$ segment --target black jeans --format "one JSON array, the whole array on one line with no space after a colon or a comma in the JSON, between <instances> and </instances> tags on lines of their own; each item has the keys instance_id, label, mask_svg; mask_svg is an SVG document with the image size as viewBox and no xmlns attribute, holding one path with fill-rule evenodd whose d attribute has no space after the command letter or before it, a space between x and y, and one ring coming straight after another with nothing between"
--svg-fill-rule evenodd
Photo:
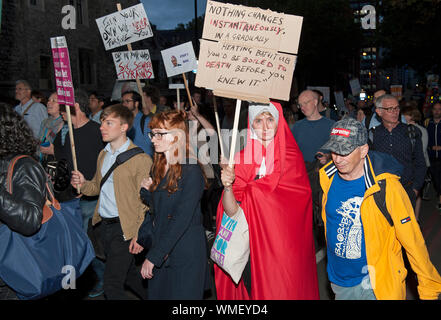
<instances>
[{"instance_id":1,"label":"black jeans","mask_svg":"<svg viewBox=\"0 0 441 320\"><path fill-rule=\"evenodd\" d=\"M429 168L431 175L434 187L436 191L438 196L440 196L441 194L441 159L431 159L430 162L430 168Z\"/></svg>"},{"instance_id":2,"label":"black jeans","mask_svg":"<svg viewBox=\"0 0 441 320\"><path fill-rule=\"evenodd\" d=\"M413 189L411 184L410 184L403 185L403 186L406 192L407 193L413 208L415 211L416 204L416 200L417 198L415 193Z\"/></svg>"},{"instance_id":3,"label":"black jeans","mask_svg":"<svg viewBox=\"0 0 441 320\"><path fill-rule=\"evenodd\" d=\"M103 244L105 256L106 256L104 276L104 293L107 300L125 300L130 299L124 288L125 283L141 298L147 300L147 288L140 274L140 266L135 264L135 256L129 252L130 240L124 240L122 228L119 222L111 222L103 220L100 224L99 229L100 237Z\"/></svg>"}]
</instances>

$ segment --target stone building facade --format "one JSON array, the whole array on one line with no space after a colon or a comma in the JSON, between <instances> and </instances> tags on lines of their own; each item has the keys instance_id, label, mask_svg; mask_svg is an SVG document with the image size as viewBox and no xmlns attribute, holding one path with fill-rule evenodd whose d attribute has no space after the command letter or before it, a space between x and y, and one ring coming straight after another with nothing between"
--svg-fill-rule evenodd
<instances>
[{"instance_id":1,"label":"stone building facade","mask_svg":"<svg viewBox=\"0 0 441 320\"><path fill-rule=\"evenodd\" d=\"M50 43L50 37L65 36L68 44L73 81L76 88L80 88L110 96L116 79L116 74L111 52L116 51L125 51L128 47L121 47L106 51L98 30L95 19L117 11L116 1L102 0L3 0L0 40L0 97L4 100L13 99L14 95L15 81L19 79L25 79L29 81L33 88L38 89L47 94L55 89L54 74ZM147 81L152 84L162 88L167 88L168 81L163 65L160 51L168 47L191 40L191 32L177 32L177 35L170 35L174 31L158 31L152 26L154 37L133 43L132 50L143 49L148 49L150 53L154 71L155 79ZM76 24L75 29L64 29L62 25L63 19L69 14L62 11L67 4L76 8ZM123 9L138 4L138 0L119 0Z\"/></svg>"}]
</instances>

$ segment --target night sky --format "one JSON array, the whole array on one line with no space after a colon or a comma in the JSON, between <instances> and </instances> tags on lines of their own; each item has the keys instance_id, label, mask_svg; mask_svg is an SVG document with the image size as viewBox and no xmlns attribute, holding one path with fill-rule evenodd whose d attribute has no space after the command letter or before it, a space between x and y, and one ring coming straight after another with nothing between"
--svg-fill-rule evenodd
<instances>
[{"instance_id":1,"label":"night sky","mask_svg":"<svg viewBox=\"0 0 441 320\"><path fill-rule=\"evenodd\" d=\"M142 0L139 2L143 3L150 23L156 25L158 30L163 30L174 29L180 23L186 24L192 20L195 14L194 9L194 0ZM198 7L197 14L199 16L205 13L206 4L206 0L197 0Z\"/></svg>"}]
</instances>

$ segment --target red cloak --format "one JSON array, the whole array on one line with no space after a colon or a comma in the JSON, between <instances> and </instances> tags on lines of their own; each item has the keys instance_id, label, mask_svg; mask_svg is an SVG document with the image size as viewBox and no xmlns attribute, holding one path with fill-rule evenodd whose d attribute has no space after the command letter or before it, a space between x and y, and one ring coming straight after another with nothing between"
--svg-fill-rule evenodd
<instances>
[{"instance_id":1,"label":"red cloak","mask_svg":"<svg viewBox=\"0 0 441 320\"><path fill-rule=\"evenodd\" d=\"M235 155L235 173L236 177L233 187L234 194L245 214L249 227L251 275L251 294L248 294L242 279L236 286L231 277L215 264L215 280L218 300L234 300L319 299L312 221L312 205L310 185L302 154L284 118L280 104L272 102L279 112L278 130L274 139L265 149L259 141L250 138L250 127L248 123L248 135L246 148ZM263 178L255 180L263 156L265 156L267 172ZM217 232L222 219L223 208L221 199L217 212Z\"/></svg>"}]
</instances>

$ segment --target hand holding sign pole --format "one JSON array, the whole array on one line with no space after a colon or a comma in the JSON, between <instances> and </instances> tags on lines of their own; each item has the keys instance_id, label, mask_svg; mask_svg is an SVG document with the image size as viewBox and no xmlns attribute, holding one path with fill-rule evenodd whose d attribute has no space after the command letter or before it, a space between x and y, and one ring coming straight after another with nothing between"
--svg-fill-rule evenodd
<instances>
[{"instance_id":1,"label":"hand holding sign pole","mask_svg":"<svg viewBox=\"0 0 441 320\"><path fill-rule=\"evenodd\" d=\"M68 126L71 148L74 171L78 171L72 124L70 106L75 108L75 104L73 84L71 73L69 54L65 37L60 37L50 38L54 65L58 102L60 104L64 104L66 108L66 113L68 122ZM80 186L77 186L76 188L79 194L80 192Z\"/></svg>"},{"instance_id":2,"label":"hand holding sign pole","mask_svg":"<svg viewBox=\"0 0 441 320\"><path fill-rule=\"evenodd\" d=\"M184 83L188 97L191 108L192 111L193 109L193 102L190 92L187 81L185 74L185 73L182 74L184 82Z\"/></svg>"},{"instance_id":3,"label":"hand holding sign pole","mask_svg":"<svg viewBox=\"0 0 441 320\"><path fill-rule=\"evenodd\" d=\"M237 99L235 112L235 116L233 126L233 131L231 147L230 151L229 164L228 164L230 168L232 168L234 164L234 159L236 144L238 130L238 126L240 114L241 104L241 100Z\"/></svg>"}]
</instances>

